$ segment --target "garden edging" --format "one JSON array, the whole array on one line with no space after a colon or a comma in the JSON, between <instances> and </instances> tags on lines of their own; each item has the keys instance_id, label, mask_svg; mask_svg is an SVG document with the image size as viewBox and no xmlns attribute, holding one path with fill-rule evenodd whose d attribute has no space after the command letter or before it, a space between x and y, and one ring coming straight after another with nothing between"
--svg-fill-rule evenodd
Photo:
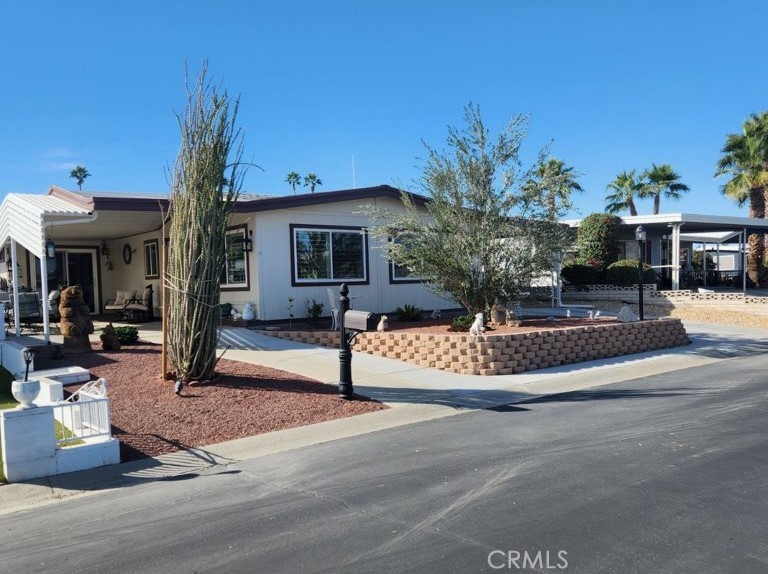
<instances>
[{"instance_id":1,"label":"garden edging","mask_svg":"<svg viewBox=\"0 0 768 574\"><path fill-rule=\"evenodd\" d=\"M681 320L677 318L662 318L639 322L572 327L513 334L488 334L478 337L467 334L434 334L394 331L361 333L355 340L352 350L457 373L486 376L515 374L527 371L684 345L690 342ZM339 348L339 333L323 331L258 331L263 334L304 343Z\"/></svg>"}]
</instances>

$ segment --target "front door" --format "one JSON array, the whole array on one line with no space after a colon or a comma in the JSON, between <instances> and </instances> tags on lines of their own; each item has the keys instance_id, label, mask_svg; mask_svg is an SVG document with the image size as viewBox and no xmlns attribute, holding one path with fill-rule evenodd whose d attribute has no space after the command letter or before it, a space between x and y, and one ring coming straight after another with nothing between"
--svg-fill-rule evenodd
<instances>
[{"instance_id":1,"label":"front door","mask_svg":"<svg viewBox=\"0 0 768 574\"><path fill-rule=\"evenodd\" d=\"M71 248L63 250L56 249L56 269L49 281L51 289L59 285L67 286L78 285L82 288L85 302L88 306L91 313L95 313L99 304L95 282L96 272L96 258L93 250Z\"/></svg>"}]
</instances>

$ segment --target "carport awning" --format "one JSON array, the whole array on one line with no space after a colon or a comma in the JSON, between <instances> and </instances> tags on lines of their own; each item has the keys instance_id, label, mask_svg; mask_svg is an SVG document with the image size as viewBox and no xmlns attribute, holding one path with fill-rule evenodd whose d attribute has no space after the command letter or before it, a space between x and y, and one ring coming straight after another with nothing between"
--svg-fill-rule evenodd
<instances>
[{"instance_id":1,"label":"carport awning","mask_svg":"<svg viewBox=\"0 0 768 574\"><path fill-rule=\"evenodd\" d=\"M695 243L722 243L727 242L736 237L741 235L741 231L724 231L720 232L710 232L688 233L680 233L680 240Z\"/></svg>"},{"instance_id":2,"label":"carport awning","mask_svg":"<svg viewBox=\"0 0 768 574\"><path fill-rule=\"evenodd\" d=\"M0 208L0 245L4 244L11 238L41 260L45 255L46 227L50 226L75 223L89 222L96 219L96 215L90 211L60 198L47 195L43 196L39 195L10 193L5 198Z\"/></svg>"}]
</instances>

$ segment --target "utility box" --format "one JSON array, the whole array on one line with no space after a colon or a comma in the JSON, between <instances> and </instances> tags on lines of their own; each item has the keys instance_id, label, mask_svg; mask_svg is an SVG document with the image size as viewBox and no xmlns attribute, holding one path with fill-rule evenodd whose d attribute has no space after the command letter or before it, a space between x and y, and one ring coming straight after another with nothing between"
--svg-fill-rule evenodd
<instances>
[{"instance_id":1,"label":"utility box","mask_svg":"<svg viewBox=\"0 0 768 574\"><path fill-rule=\"evenodd\" d=\"M380 318L377 314L369 312L356 310L348 310L344 315L344 325L345 329L353 330L361 332L371 331L375 331L377 327Z\"/></svg>"}]
</instances>

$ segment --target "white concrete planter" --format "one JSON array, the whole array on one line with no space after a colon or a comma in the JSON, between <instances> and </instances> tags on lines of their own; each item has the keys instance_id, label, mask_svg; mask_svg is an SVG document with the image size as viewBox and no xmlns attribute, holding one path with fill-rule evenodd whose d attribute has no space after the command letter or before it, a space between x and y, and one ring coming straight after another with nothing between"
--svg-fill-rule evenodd
<instances>
[{"instance_id":1,"label":"white concrete planter","mask_svg":"<svg viewBox=\"0 0 768 574\"><path fill-rule=\"evenodd\" d=\"M37 380L30 380L26 381L14 380L12 383L11 391L14 398L20 403L22 409L27 409L36 407L34 402L40 391L40 382Z\"/></svg>"}]
</instances>

